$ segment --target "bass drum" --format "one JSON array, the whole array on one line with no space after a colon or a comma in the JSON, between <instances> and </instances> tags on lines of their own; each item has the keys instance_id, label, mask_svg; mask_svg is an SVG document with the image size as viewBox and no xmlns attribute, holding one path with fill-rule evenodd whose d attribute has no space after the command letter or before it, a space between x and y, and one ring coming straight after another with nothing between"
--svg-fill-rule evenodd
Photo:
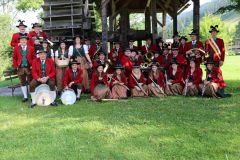
<instances>
[{"instance_id":1,"label":"bass drum","mask_svg":"<svg viewBox=\"0 0 240 160\"><path fill-rule=\"evenodd\" d=\"M70 89L66 89L64 90L63 91L61 96L61 100L64 105L73 105L76 101L76 95L74 91L75 90Z\"/></svg>"},{"instance_id":2,"label":"bass drum","mask_svg":"<svg viewBox=\"0 0 240 160\"><path fill-rule=\"evenodd\" d=\"M54 103L55 97L56 99L56 93L54 92L55 94L51 94L50 91L50 89L48 85L46 84L42 84L38 86L35 91L36 103L39 106L49 106L53 101Z\"/></svg>"}]
</instances>

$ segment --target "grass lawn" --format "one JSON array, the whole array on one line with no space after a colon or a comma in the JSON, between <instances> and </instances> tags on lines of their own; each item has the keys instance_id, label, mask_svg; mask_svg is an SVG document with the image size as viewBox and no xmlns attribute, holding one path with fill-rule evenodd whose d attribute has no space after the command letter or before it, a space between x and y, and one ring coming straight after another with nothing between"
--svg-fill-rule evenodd
<instances>
[{"instance_id":1,"label":"grass lawn","mask_svg":"<svg viewBox=\"0 0 240 160\"><path fill-rule=\"evenodd\" d=\"M220 159L231 160L240 159L240 102L239 92L240 80L240 56L238 57L228 57L225 66L223 67L224 77L228 84L227 91L233 93L233 97L226 99L191 98L179 97L130 99L125 101L97 103L91 102L88 97L84 97L79 103L69 107L65 106L54 107L38 107L34 109L28 109L26 105L21 103L21 97L0 97L0 159L19 160L19 159L28 160L36 159L37 160L94 159L134 159L138 160L173 159L189 159L194 160L199 159L204 160L211 159L222 160Z\"/></svg>"}]
</instances>

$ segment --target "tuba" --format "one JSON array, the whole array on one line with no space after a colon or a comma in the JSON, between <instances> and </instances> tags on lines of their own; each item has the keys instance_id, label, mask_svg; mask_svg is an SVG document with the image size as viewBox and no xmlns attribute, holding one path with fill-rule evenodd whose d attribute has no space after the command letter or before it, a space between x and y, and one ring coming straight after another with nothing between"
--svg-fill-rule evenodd
<instances>
[{"instance_id":1,"label":"tuba","mask_svg":"<svg viewBox=\"0 0 240 160\"><path fill-rule=\"evenodd\" d=\"M150 67L152 63L152 61L154 58L154 53L149 51L150 52L147 52L144 56L143 61L140 66L142 70L143 69L146 69Z\"/></svg>"}]
</instances>

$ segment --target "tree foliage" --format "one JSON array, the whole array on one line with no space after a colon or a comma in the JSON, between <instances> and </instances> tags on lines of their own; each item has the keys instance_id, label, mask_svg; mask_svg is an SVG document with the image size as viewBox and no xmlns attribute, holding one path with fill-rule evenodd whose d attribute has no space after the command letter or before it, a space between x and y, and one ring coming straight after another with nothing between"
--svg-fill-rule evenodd
<instances>
[{"instance_id":1,"label":"tree foliage","mask_svg":"<svg viewBox=\"0 0 240 160\"><path fill-rule=\"evenodd\" d=\"M233 11L239 12L240 14L240 0L230 0L232 3L226 6L219 8L217 12L215 13L223 13Z\"/></svg>"},{"instance_id":2,"label":"tree foliage","mask_svg":"<svg viewBox=\"0 0 240 160\"><path fill-rule=\"evenodd\" d=\"M41 7L42 4L43 6L43 0L33 0L35 1L27 0L18 0L16 6L17 10L24 12L26 12L30 10L34 11L40 9Z\"/></svg>"},{"instance_id":3,"label":"tree foliage","mask_svg":"<svg viewBox=\"0 0 240 160\"><path fill-rule=\"evenodd\" d=\"M240 38L240 21L236 27L235 39L236 38Z\"/></svg>"}]
</instances>

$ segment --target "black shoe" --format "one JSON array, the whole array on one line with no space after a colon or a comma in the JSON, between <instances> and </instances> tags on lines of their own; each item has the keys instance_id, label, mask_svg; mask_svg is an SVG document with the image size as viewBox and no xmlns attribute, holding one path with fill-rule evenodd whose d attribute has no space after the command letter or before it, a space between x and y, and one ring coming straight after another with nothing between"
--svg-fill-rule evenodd
<instances>
[{"instance_id":1,"label":"black shoe","mask_svg":"<svg viewBox=\"0 0 240 160\"><path fill-rule=\"evenodd\" d=\"M52 106L58 106L57 101L56 103L55 101L50 104Z\"/></svg>"},{"instance_id":2,"label":"black shoe","mask_svg":"<svg viewBox=\"0 0 240 160\"><path fill-rule=\"evenodd\" d=\"M80 98L76 98L76 101L80 101Z\"/></svg>"},{"instance_id":3,"label":"black shoe","mask_svg":"<svg viewBox=\"0 0 240 160\"><path fill-rule=\"evenodd\" d=\"M36 105L37 104L32 104L31 103L30 108L34 108Z\"/></svg>"},{"instance_id":4,"label":"black shoe","mask_svg":"<svg viewBox=\"0 0 240 160\"><path fill-rule=\"evenodd\" d=\"M22 102L27 102L28 100L28 98L24 98L23 97Z\"/></svg>"}]
</instances>

